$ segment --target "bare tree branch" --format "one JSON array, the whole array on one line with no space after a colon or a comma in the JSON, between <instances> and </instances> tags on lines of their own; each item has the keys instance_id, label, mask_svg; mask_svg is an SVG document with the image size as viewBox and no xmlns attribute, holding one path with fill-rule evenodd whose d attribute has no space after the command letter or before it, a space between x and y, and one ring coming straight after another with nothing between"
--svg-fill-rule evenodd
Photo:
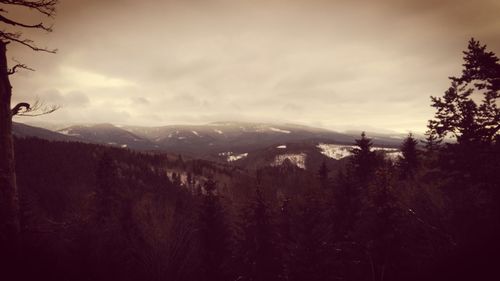
<instances>
[{"instance_id":1,"label":"bare tree branch","mask_svg":"<svg viewBox=\"0 0 500 281\"><path fill-rule=\"evenodd\" d=\"M22 102L23 103L19 103L10 111L12 112L12 116L13 116L17 115L22 108L25 108L25 111L28 111L30 108L30 104Z\"/></svg>"},{"instance_id":2,"label":"bare tree branch","mask_svg":"<svg viewBox=\"0 0 500 281\"><path fill-rule=\"evenodd\" d=\"M16 73L18 68L32 71L36 71L35 70L29 67L24 64L16 64L15 66L8 70L8 75L11 75Z\"/></svg>"},{"instance_id":3,"label":"bare tree branch","mask_svg":"<svg viewBox=\"0 0 500 281\"><path fill-rule=\"evenodd\" d=\"M31 28L42 29L48 32L52 32L52 26L46 26L42 23L31 25L18 22L5 17L1 15L0 16L0 21L14 26L18 26L27 28Z\"/></svg>"},{"instance_id":4,"label":"bare tree branch","mask_svg":"<svg viewBox=\"0 0 500 281\"><path fill-rule=\"evenodd\" d=\"M33 9L49 17L53 17L56 12L56 6L59 0L0 0L0 4L21 6L26 8ZM1 29L0 34L0 40L15 42L30 48L35 51L41 51L51 53L56 53L56 49L43 48L36 46L32 40L23 38L21 32L9 32ZM48 32L52 32L52 26L47 26L41 22L37 24L29 24L10 19L0 14L0 23L4 23L9 25L14 26L32 29L40 29ZM9 13L3 6L0 10L0 13Z\"/></svg>"},{"instance_id":5,"label":"bare tree branch","mask_svg":"<svg viewBox=\"0 0 500 281\"><path fill-rule=\"evenodd\" d=\"M17 71L17 69L23 69L31 71L35 71L35 70L31 68L26 65L21 63L18 61L14 59L12 60L17 63L16 65L7 71L8 75L11 75L16 73Z\"/></svg>"},{"instance_id":6,"label":"bare tree branch","mask_svg":"<svg viewBox=\"0 0 500 281\"><path fill-rule=\"evenodd\" d=\"M60 108L60 106L58 105L54 105L46 106L41 102L37 100L36 100L32 106L28 103L25 102L19 103L12 109L12 116L27 116L31 117L44 115L52 113Z\"/></svg>"},{"instance_id":7,"label":"bare tree branch","mask_svg":"<svg viewBox=\"0 0 500 281\"><path fill-rule=\"evenodd\" d=\"M0 0L0 3L11 5L15 5L20 6L27 7L31 9L34 9L43 14L49 17L51 17L55 16L56 10L56 6L59 0L6 0Z\"/></svg>"},{"instance_id":8,"label":"bare tree branch","mask_svg":"<svg viewBox=\"0 0 500 281\"><path fill-rule=\"evenodd\" d=\"M21 34L19 33L12 33L1 31L0 32L0 38L3 38L4 40L16 42L30 48L31 49L35 51L40 51L50 53L56 53L58 49L53 49L43 48L37 47L32 40L28 39L25 39L21 38Z\"/></svg>"}]
</instances>

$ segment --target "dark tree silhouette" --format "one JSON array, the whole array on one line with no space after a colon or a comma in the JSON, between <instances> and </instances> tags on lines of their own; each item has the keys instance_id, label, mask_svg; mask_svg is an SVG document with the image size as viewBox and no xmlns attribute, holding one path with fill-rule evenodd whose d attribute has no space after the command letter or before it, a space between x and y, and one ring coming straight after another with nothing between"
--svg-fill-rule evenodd
<instances>
[{"instance_id":1,"label":"dark tree silhouette","mask_svg":"<svg viewBox=\"0 0 500 281\"><path fill-rule=\"evenodd\" d=\"M53 53L56 51L51 49L37 47L33 41L24 37L18 29L35 29L50 32L52 28L41 23L32 24L18 21L7 16L8 10L17 6L33 10L48 17L54 17L57 0L1 0L2 7L0 9L0 22L12 30L8 31L5 27L0 32L0 247L2 250L0 254L0 263L3 265L7 264L6 268L12 268L9 264L13 262L15 265L18 254L19 221L18 217L19 207L15 171L12 131L12 117L15 115L29 115L34 109L27 103L20 103L11 108L12 87L9 79L9 75L13 74L18 70L22 68L29 69L26 65L19 63L9 68L6 54L7 50L7 45L12 42L25 46L35 51L41 51Z\"/></svg>"},{"instance_id":2,"label":"dark tree silhouette","mask_svg":"<svg viewBox=\"0 0 500 281\"><path fill-rule=\"evenodd\" d=\"M96 199L98 203L97 206L97 219L102 220L110 216L116 204L115 203L118 185L117 180L117 171L113 160L109 154L104 154L99 161L97 168L96 175Z\"/></svg>"},{"instance_id":3,"label":"dark tree silhouette","mask_svg":"<svg viewBox=\"0 0 500 281\"><path fill-rule=\"evenodd\" d=\"M425 134L425 140L421 141L423 142L426 154L433 153L435 153L439 148L442 142L442 139L440 139L435 131L431 129L429 129Z\"/></svg>"},{"instance_id":4,"label":"dark tree silhouette","mask_svg":"<svg viewBox=\"0 0 500 281\"><path fill-rule=\"evenodd\" d=\"M271 211L259 187L256 188L255 196L248 207L244 211L243 215L242 234L242 238L239 242L239 258L237 262L242 269L241 274L248 280L262 281L273 280L281 280L283 269L281 263L278 239L271 215Z\"/></svg>"},{"instance_id":5,"label":"dark tree silhouette","mask_svg":"<svg viewBox=\"0 0 500 281\"><path fill-rule=\"evenodd\" d=\"M450 223L457 245L456 256L448 262L450 267L464 269L473 274L478 274L478 266L468 257L500 250L500 245L497 238L500 232L500 189L498 185L500 181L499 143L500 113L498 107L498 102L500 87L500 66L498 57L492 52L486 51L486 46L472 38L464 55L463 71L461 77L451 77L451 86L442 97L432 97L432 105L436 110L434 119L429 122L428 140L443 141L449 136L455 137L456 142L447 142L439 148L436 164L439 178L442 182L442 189L446 194L450 203ZM481 267L489 270L496 267L489 265L493 262L488 259ZM433 180L437 182L437 175Z\"/></svg>"},{"instance_id":6,"label":"dark tree silhouette","mask_svg":"<svg viewBox=\"0 0 500 281\"><path fill-rule=\"evenodd\" d=\"M441 140L450 134L456 138L457 143L448 143L445 147L442 157L444 170L455 172L453 186L467 188L474 186L484 186L481 188L490 188L496 179L490 171L495 169L498 165L495 159L498 152L498 144L500 124L500 112L498 108L498 102L500 87L500 67L499 60L493 52L486 51L486 45L482 45L474 39L470 39L468 48L464 53L464 68L461 77L451 77L451 86L445 93L443 97L431 97L433 106L436 110L434 119L429 121L429 134L428 139ZM483 96L480 105L476 101L479 96Z\"/></svg>"},{"instance_id":7,"label":"dark tree silhouette","mask_svg":"<svg viewBox=\"0 0 500 281\"><path fill-rule=\"evenodd\" d=\"M417 148L418 142L410 132L404 140L401 147L402 156L399 160L399 166L401 170L401 174L404 178L413 177L415 172L419 165L418 150Z\"/></svg>"},{"instance_id":8,"label":"dark tree silhouette","mask_svg":"<svg viewBox=\"0 0 500 281\"><path fill-rule=\"evenodd\" d=\"M393 266L398 262L397 258L400 245L401 234L399 232L400 230L397 224L399 214L399 210L396 199L393 193L394 186L394 181L389 167L382 167L377 170L376 175L371 184L369 192L365 195L367 199L363 208L360 226L361 234L361 239L365 244L370 272L372 276L371 280L381 281L386 280L398 280L391 271L398 267Z\"/></svg>"},{"instance_id":9,"label":"dark tree silhouette","mask_svg":"<svg viewBox=\"0 0 500 281\"><path fill-rule=\"evenodd\" d=\"M500 95L500 67L499 60L493 52L486 51L486 45L482 45L473 38L469 42L468 48L464 53L464 68L461 77L449 77L452 81L450 88L446 91L443 97L431 97L432 101L432 105L437 111L435 115L435 119L430 122L429 127L430 131L435 132L441 139L449 134L455 137L459 143L474 143L478 142L491 143L498 137L498 133L500 129L500 112L498 106L498 99ZM482 95L482 102L478 105L473 97L478 95Z\"/></svg>"},{"instance_id":10,"label":"dark tree silhouette","mask_svg":"<svg viewBox=\"0 0 500 281\"><path fill-rule=\"evenodd\" d=\"M359 191L357 187L353 182L351 170L346 170L347 174L340 170L335 179L333 187L332 199L333 208L331 209L333 222L334 225L333 230L334 240L343 240L348 239L349 234L355 224L357 216L359 211L360 205Z\"/></svg>"},{"instance_id":11,"label":"dark tree silhouette","mask_svg":"<svg viewBox=\"0 0 500 281\"><path fill-rule=\"evenodd\" d=\"M360 182L362 184L366 183L372 176L375 169L376 160L375 153L371 149L373 144L371 139L366 137L365 132L362 132L360 139L355 140L357 147L352 150L353 156L351 163L353 167L355 175Z\"/></svg>"},{"instance_id":12,"label":"dark tree silhouette","mask_svg":"<svg viewBox=\"0 0 500 281\"><path fill-rule=\"evenodd\" d=\"M324 205L319 193L314 190L309 189L301 197L297 205L297 210L294 217L290 256L290 262L289 266L290 273L289 280L294 281L309 280L314 281L325 280L331 273L328 267L328 225L324 217L325 213L323 209Z\"/></svg>"},{"instance_id":13,"label":"dark tree silhouette","mask_svg":"<svg viewBox=\"0 0 500 281\"><path fill-rule=\"evenodd\" d=\"M199 280L214 281L221 281L228 280L228 273L227 265L229 257L229 230L221 201L217 192L217 185L214 180L210 179L204 185L205 194L202 195L202 200L199 212L198 231L199 238L200 264L200 273Z\"/></svg>"},{"instance_id":14,"label":"dark tree silhouette","mask_svg":"<svg viewBox=\"0 0 500 281\"><path fill-rule=\"evenodd\" d=\"M329 178L328 178L330 170L329 169L327 166L325 161L323 161L318 171L318 175L322 188L326 189L327 187L328 189L329 182Z\"/></svg>"}]
</instances>

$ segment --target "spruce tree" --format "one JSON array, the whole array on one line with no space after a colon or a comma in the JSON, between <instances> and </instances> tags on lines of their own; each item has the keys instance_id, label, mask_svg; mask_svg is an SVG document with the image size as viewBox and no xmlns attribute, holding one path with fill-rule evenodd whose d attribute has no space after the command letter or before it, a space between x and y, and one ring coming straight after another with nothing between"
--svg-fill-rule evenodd
<instances>
[{"instance_id":1,"label":"spruce tree","mask_svg":"<svg viewBox=\"0 0 500 281\"><path fill-rule=\"evenodd\" d=\"M417 168L418 168L419 164L420 166L417 146L418 142L413 136L411 132L404 140L401 147L402 157L400 158L398 163L400 168L402 178L406 178L413 177Z\"/></svg>"},{"instance_id":2,"label":"spruce tree","mask_svg":"<svg viewBox=\"0 0 500 281\"><path fill-rule=\"evenodd\" d=\"M355 140L356 147L352 150L353 156L351 161L354 171L355 175L361 184L365 184L372 176L375 169L376 160L375 153L371 149L373 145L371 138L367 138L365 132L362 132L360 139Z\"/></svg>"},{"instance_id":3,"label":"spruce tree","mask_svg":"<svg viewBox=\"0 0 500 281\"><path fill-rule=\"evenodd\" d=\"M444 140L448 137L453 137L457 142L450 141L441 147L438 164L441 177L443 181L442 190L446 192L450 205L451 218L450 222L459 248L465 251L488 251L495 248L500 248L497 238L500 232L500 190L498 186L500 165L498 160L499 150L500 111L498 107L500 92L500 66L498 57L475 39L471 39L463 56L464 61L462 73L459 77L451 77L451 86L442 97L431 97L433 106L436 111L434 118L429 124L429 130L437 140Z\"/></svg>"},{"instance_id":4,"label":"spruce tree","mask_svg":"<svg viewBox=\"0 0 500 281\"><path fill-rule=\"evenodd\" d=\"M400 268L396 264L401 261L397 257L401 257L401 236L399 224L401 213L394 192L395 180L390 166L386 166L378 169L375 178L371 183L369 191L366 195L366 203L363 207L362 213L357 231L358 238L364 243L370 267L371 280L401 280L397 276L400 272L395 272L395 268Z\"/></svg>"},{"instance_id":5,"label":"spruce tree","mask_svg":"<svg viewBox=\"0 0 500 281\"><path fill-rule=\"evenodd\" d=\"M97 214L99 220L103 220L111 216L113 212L116 208L117 198L117 175L117 170L114 161L108 153L103 154L98 163L96 173L96 190Z\"/></svg>"},{"instance_id":6,"label":"spruce tree","mask_svg":"<svg viewBox=\"0 0 500 281\"><path fill-rule=\"evenodd\" d=\"M281 262L280 249L277 235L277 230L274 224L269 206L264 197L261 189L257 186L254 197L249 205L244 211L242 229L242 238L239 244L239 249L240 265L242 270L241 274L249 280L262 281L282 279L283 270Z\"/></svg>"},{"instance_id":7,"label":"spruce tree","mask_svg":"<svg viewBox=\"0 0 500 281\"><path fill-rule=\"evenodd\" d=\"M330 276L328 249L329 231L328 224L325 219L325 211L323 208L322 195L314 190L307 190L300 200L294 218L292 230L292 238L290 255L291 255L289 266L289 280L294 281L300 281L304 280L315 281L322 281L326 279Z\"/></svg>"},{"instance_id":8,"label":"spruce tree","mask_svg":"<svg viewBox=\"0 0 500 281\"><path fill-rule=\"evenodd\" d=\"M443 170L454 171L455 187L483 186L483 188L491 188L497 179L495 171L498 167L498 161L495 161L495 150L500 128L500 112L498 106L498 99L500 95L500 66L498 57L492 52L486 50L486 46L472 38L469 42L468 47L464 54L464 67L460 77L451 77L451 86L445 93L443 97L431 97L433 106L436 110L434 119L429 121L429 130L432 134L428 137L442 139L450 135L456 138L456 143L447 143L444 152L447 157L441 157L445 160L441 165ZM478 103L478 96L482 96L482 100Z\"/></svg>"},{"instance_id":9,"label":"spruce tree","mask_svg":"<svg viewBox=\"0 0 500 281\"><path fill-rule=\"evenodd\" d=\"M361 203L360 202L359 190L357 188L352 179L352 175L348 169L347 174L341 170L338 173L335 179L332 194L333 198L332 202L333 206L332 210L333 228L333 235L335 236L335 240L343 240L348 239L349 234L355 224Z\"/></svg>"},{"instance_id":10,"label":"spruce tree","mask_svg":"<svg viewBox=\"0 0 500 281\"><path fill-rule=\"evenodd\" d=\"M211 281L221 281L228 280L229 276L227 265L230 257L229 236L229 230L220 196L217 192L217 183L212 179L208 179L203 187L204 191L201 200L201 205L199 210L198 225L199 225L198 232L200 259L200 275L198 280Z\"/></svg>"},{"instance_id":11,"label":"spruce tree","mask_svg":"<svg viewBox=\"0 0 500 281\"><path fill-rule=\"evenodd\" d=\"M500 112L498 106L498 99L500 96L500 66L498 57L492 52L486 51L486 46L472 38L469 42L467 50L464 53L464 67L461 77L449 77L452 81L450 88L446 91L443 97L431 97L432 101L432 105L436 110L435 119L429 124L429 128L437 133L440 138L444 137L449 134L455 137L459 143L491 143L495 141L498 135L500 128ZM482 95L481 103L477 104L474 97L476 95Z\"/></svg>"},{"instance_id":12,"label":"spruce tree","mask_svg":"<svg viewBox=\"0 0 500 281\"><path fill-rule=\"evenodd\" d=\"M327 189L329 184L329 180L328 176L330 171L328 167L327 166L325 161L323 161L318 171L318 175L320 182L321 186L323 189Z\"/></svg>"}]
</instances>

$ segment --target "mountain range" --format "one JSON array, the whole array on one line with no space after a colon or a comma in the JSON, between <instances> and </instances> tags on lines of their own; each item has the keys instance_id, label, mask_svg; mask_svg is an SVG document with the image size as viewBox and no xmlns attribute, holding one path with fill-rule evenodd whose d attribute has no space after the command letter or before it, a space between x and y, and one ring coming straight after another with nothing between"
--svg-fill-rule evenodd
<instances>
[{"instance_id":1,"label":"mountain range","mask_svg":"<svg viewBox=\"0 0 500 281\"><path fill-rule=\"evenodd\" d=\"M294 124L248 123L241 122L215 122L202 125L172 125L155 127L135 126L127 126L108 124L74 125L52 130L20 123L14 123L13 130L15 135L19 137L36 137L44 139L60 141L75 141L119 147L143 151L158 151L185 155L189 157L233 163L248 167L264 165L277 165L285 162L292 162L299 167L305 168L305 158L316 166L325 158L337 160L349 155L348 149L360 135L352 132L348 133L342 133L324 129ZM393 152L395 147L399 147L404 135L384 134L369 134L378 150L384 148Z\"/></svg>"}]
</instances>

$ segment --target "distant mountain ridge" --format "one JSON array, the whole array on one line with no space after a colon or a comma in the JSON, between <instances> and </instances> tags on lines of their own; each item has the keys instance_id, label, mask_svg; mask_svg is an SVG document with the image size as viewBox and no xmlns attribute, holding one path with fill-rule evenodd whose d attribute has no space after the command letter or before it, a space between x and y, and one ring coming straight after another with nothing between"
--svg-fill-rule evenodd
<instances>
[{"instance_id":1,"label":"distant mountain ridge","mask_svg":"<svg viewBox=\"0 0 500 281\"><path fill-rule=\"evenodd\" d=\"M242 122L215 122L202 125L171 125L154 127L134 126L122 126L110 124L73 125L59 130L52 131L15 122L14 129L15 135L21 137L32 136L52 140L77 141L100 144L146 151L162 151L183 154L199 158L214 160L243 158L242 154L265 149L272 146L296 143L313 147L320 143L326 143L346 145L353 144L358 135L341 133L325 129L293 124L254 123ZM385 147L400 147L403 135L399 137L394 137L383 135L371 136L375 145Z\"/></svg>"}]
</instances>

